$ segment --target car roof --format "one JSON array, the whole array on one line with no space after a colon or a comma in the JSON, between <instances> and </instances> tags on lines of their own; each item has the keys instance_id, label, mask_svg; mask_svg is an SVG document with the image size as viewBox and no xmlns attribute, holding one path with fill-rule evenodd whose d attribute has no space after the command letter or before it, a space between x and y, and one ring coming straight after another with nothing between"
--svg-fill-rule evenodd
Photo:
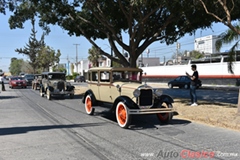
<instances>
[{"instance_id":1,"label":"car roof","mask_svg":"<svg viewBox=\"0 0 240 160\"><path fill-rule=\"evenodd\" d=\"M144 70L137 68L129 68L125 67L127 68L119 67L94 67L92 68L91 68L87 71L136 71L141 72Z\"/></svg>"}]
</instances>

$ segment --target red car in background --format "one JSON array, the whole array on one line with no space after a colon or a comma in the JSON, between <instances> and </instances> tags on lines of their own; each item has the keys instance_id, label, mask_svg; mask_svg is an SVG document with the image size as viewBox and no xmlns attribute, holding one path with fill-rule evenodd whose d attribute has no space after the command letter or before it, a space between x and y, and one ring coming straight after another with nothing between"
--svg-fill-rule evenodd
<instances>
[{"instance_id":1,"label":"red car in background","mask_svg":"<svg viewBox=\"0 0 240 160\"><path fill-rule=\"evenodd\" d=\"M27 88L27 84L25 79L22 77L11 77L9 80L9 88L13 88L11 89L16 88Z\"/></svg>"}]
</instances>

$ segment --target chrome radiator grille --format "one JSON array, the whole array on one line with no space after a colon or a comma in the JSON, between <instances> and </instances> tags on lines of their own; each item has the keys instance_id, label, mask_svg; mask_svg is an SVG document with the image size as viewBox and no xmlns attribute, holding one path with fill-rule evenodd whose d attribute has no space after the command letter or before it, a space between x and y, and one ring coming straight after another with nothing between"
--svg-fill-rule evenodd
<instances>
[{"instance_id":1,"label":"chrome radiator grille","mask_svg":"<svg viewBox=\"0 0 240 160\"><path fill-rule=\"evenodd\" d=\"M153 101L152 103L153 99L152 101L153 98L152 89L142 89L144 90L140 90L139 103L140 106L143 106L152 105Z\"/></svg>"},{"instance_id":2,"label":"chrome radiator grille","mask_svg":"<svg viewBox=\"0 0 240 160\"><path fill-rule=\"evenodd\" d=\"M57 83L57 89L61 90L60 91L64 90L64 86L65 88L64 83L65 82L61 82L61 81Z\"/></svg>"}]
</instances>

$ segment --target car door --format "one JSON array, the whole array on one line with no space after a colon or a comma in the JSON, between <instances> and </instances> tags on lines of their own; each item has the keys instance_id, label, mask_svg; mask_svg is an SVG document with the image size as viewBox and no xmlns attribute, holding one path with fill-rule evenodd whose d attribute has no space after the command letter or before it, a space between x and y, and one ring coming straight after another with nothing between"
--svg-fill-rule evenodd
<instances>
[{"instance_id":1,"label":"car door","mask_svg":"<svg viewBox=\"0 0 240 160\"><path fill-rule=\"evenodd\" d=\"M112 102L112 99L110 94L111 88L110 76L110 72L108 71L100 71L99 83L98 87L99 93L99 97L101 101L108 102Z\"/></svg>"},{"instance_id":2,"label":"car door","mask_svg":"<svg viewBox=\"0 0 240 160\"><path fill-rule=\"evenodd\" d=\"M98 71L91 71L93 72L89 72L89 78L88 87L91 88L92 92L93 90L94 95L97 100L100 100L99 91L99 78Z\"/></svg>"}]
</instances>

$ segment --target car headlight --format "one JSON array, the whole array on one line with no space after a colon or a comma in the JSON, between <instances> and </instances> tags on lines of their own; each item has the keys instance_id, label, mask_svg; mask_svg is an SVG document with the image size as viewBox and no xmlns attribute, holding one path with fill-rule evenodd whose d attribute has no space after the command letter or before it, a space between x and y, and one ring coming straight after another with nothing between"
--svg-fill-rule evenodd
<instances>
[{"instance_id":1,"label":"car headlight","mask_svg":"<svg viewBox=\"0 0 240 160\"><path fill-rule=\"evenodd\" d=\"M156 89L154 93L158 96L161 96L162 94L162 90L160 89Z\"/></svg>"},{"instance_id":2,"label":"car headlight","mask_svg":"<svg viewBox=\"0 0 240 160\"><path fill-rule=\"evenodd\" d=\"M136 97L136 98L140 96L140 90L136 89L135 89L133 93L134 97Z\"/></svg>"}]
</instances>

